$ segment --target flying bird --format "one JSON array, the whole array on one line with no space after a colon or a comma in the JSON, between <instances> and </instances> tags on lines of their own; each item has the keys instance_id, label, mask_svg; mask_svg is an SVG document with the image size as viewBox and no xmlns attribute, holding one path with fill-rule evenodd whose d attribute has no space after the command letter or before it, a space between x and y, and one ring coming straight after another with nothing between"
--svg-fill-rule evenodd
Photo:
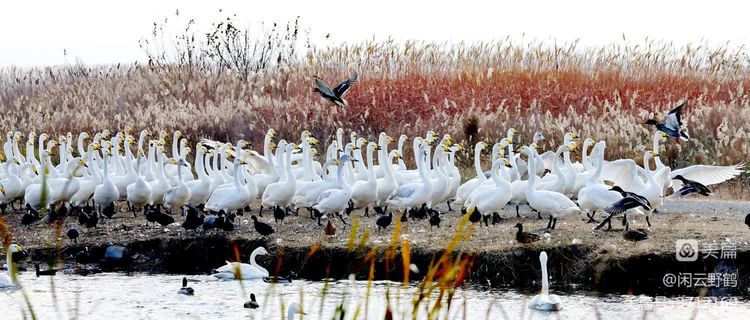
<instances>
[{"instance_id":1,"label":"flying bird","mask_svg":"<svg viewBox=\"0 0 750 320\"><path fill-rule=\"evenodd\" d=\"M316 86L313 90L313 92L316 92L326 99L342 107L348 106L347 101L343 99L343 95L355 84L358 78L358 74L354 73L346 80L337 86L332 90L330 88L323 80L316 76L314 77Z\"/></svg>"},{"instance_id":2,"label":"flying bird","mask_svg":"<svg viewBox=\"0 0 750 320\"><path fill-rule=\"evenodd\" d=\"M681 175L676 175L673 179L680 180L683 184L681 188L675 192L675 195L681 197L694 193L700 194L704 196L708 196L712 194L710 189L704 185L696 181L690 180L686 178Z\"/></svg>"},{"instance_id":3,"label":"flying bird","mask_svg":"<svg viewBox=\"0 0 750 320\"><path fill-rule=\"evenodd\" d=\"M681 140L686 141L690 138L687 133L681 129L682 126L681 115L683 108L686 104L686 102L682 103L673 109L667 114L665 123L660 123L656 120L652 119L647 120L645 124L654 125L658 130L663 132L670 136L675 138L678 144Z\"/></svg>"}]
</instances>

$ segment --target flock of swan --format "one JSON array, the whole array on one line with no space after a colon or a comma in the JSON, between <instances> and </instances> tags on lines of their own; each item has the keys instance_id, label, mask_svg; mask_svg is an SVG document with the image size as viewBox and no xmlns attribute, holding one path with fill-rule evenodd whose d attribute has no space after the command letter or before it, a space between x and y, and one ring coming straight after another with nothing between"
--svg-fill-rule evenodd
<instances>
[{"instance_id":1,"label":"flock of swan","mask_svg":"<svg viewBox=\"0 0 750 320\"><path fill-rule=\"evenodd\" d=\"M705 186L721 183L740 174L745 164L727 166L698 165L677 169L665 165L659 157L659 143L668 134L657 130L653 136L653 148L643 153L643 167L630 159L604 160L606 143L586 138L580 147L576 133L565 133L559 147L540 153L538 144L546 138L538 132L527 145L516 148L514 129L492 146L481 140L473 148L475 176L465 180L456 164L456 155L465 148L452 142L451 135L439 136L431 130L421 137L400 136L392 149L393 137L381 132L374 142L339 128L325 150L323 161L316 161L318 140L307 131L301 133L298 141L277 140L273 128L265 134L262 149L256 152L248 141L224 142L202 139L195 147L194 162L187 161L191 149L179 130L172 134L170 153L165 150L168 133L163 131L153 140L149 130L142 130L136 139L128 128L115 134L105 129L91 137L83 131L75 140L71 133L49 141L47 134L30 133L25 144L25 153L21 153L22 134L9 132L3 146L5 155L0 165L0 209L26 207L28 222L32 224L44 205L48 217L60 211L90 209L111 218L117 203L127 203L129 211L158 212L169 222L175 222L170 216L190 211L204 212L231 220L233 213L247 211L256 199L260 199L261 209L273 209L276 221L303 208L314 218L337 216L346 224L345 218L353 209L363 208L366 217L373 210L385 217L389 208L411 217L438 217L441 204L461 206L474 222L500 214L507 205L518 207L524 205L549 218L548 229L553 230L559 217L585 212L593 219L594 213L606 211L647 217L659 208L670 187L679 195L711 192ZM409 142L415 160L415 168L408 168L402 157ZM644 200L632 206L617 202L628 198L627 191ZM491 147L489 172L481 166L484 152ZM571 154L581 148L581 161L571 161Z\"/></svg>"},{"instance_id":2,"label":"flock of swan","mask_svg":"<svg viewBox=\"0 0 750 320\"><path fill-rule=\"evenodd\" d=\"M156 213L170 224L178 214L186 215L186 223L200 214L200 221L191 225L231 223L234 213L252 211L251 205L260 200L258 215L266 208L272 210L277 221L302 209L308 210L312 219L338 217L344 224L352 210L362 207L365 217L375 210L378 228L388 227L394 210L400 212L403 219L429 218L431 225L438 225L445 203L449 211L458 205L472 223L488 224L489 219L508 213L505 206L515 206L515 216L520 217L519 206L528 206L536 217L549 216L547 232L554 230L559 218L585 212L593 222L597 212L608 214L602 225L616 214L645 217L650 227L649 216L660 207L671 188L675 196L711 193L707 187L734 178L742 172L745 163L729 166L697 165L676 169L663 164L659 154L661 141L668 136L687 139L687 134L678 130L670 134L660 129L653 134L653 147L643 153L643 166L630 159L605 160L606 143L587 138L579 145L579 137L573 132L564 133L560 145L542 153L538 145L546 139L542 133L536 133L528 144L516 147L516 129L511 129L494 145L481 140L473 148L474 177L465 178L456 164L456 157L465 147L454 143L450 135L439 135L432 130L419 137L399 136L397 140L382 131L373 142L340 128L326 147L321 161L316 160L319 141L308 131L302 131L297 141L277 140L274 129L268 130L258 151L247 141L225 142L203 139L196 144L192 163L187 157L193 151L179 130L171 134L171 152L167 152L169 133L162 131L154 138L148 129L134 136L131 127L114 134L107 130L90 135L84 132L75 137L70 133L51 141L47 134L30 133L24 146L22 132L7 132L0 160L0 209L26 209L22 222L53 221L54 215L73 210L80 215L91 214L90 218L111 217L119 203L126 203L130 212ZM255 256L268 253L262 247L252 253L250 264L230 263L217 269L215 276L220 279L256 279L270 276L268 271L255 263ZM519 222L517 240L525 243L539 240L539 235L525 233ZM273 229L253 216L256 230L264 236L273 233ZM546 296L541 298L542 309L556 309L558 301ZM491 150L489 172L482 166L485 150ZM402 156L413 151L414 167L409 168ZM12 286L11 277L1 274L0 286ZM540 257L546 279L546 256ZM21 247L12 245L8 250L10 256ZM570 159L580 149L580 161Z\"/></svg>"}]
</instances>

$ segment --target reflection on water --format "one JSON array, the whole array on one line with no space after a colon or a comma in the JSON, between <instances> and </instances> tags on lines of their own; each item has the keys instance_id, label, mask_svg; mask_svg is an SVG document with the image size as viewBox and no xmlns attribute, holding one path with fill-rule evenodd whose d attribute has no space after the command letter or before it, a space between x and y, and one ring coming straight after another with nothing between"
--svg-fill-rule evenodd
<instances>
[{"instance_id":1,"label":"reflection on water","mask_svg":"<svg viewBox=\"0 0 750 320\"><path fill-rule=\"evenodd\" d=\"M370 299L366 299L368 283L359 281L341 281L330 283L326 289L323 282L296 281L285 285L272 285L257 281L225 281L219 281L210 276L188 276L190 286L195 289L195 296L177 295L183 276L169 275L143 275L103 274L92 276L62 275L36 278L30 271L20 277L38 319L108 319L286 319L281 307L295 301L300 303L307 314L303 319L332 319L338 306L343 305L346 312L344 319L353 319L356 313L358 319L383 319L386 307L386 292L390 292L390 299L395 319L411 319L414 288L403 288L398 284L390 282L375 282L371 288ZM564 310L558 313L546 314L531 311L525 307L527 296L507 290L469 288L457 292L449 311L445 304L441 311L440 319L632 319L689 319L697 312L695 319L746 319L746 311L750 310L750 303L731 301L722 303L692 302L684 298L664 299L652 302L645 298L618 296L595 297L579 294L563 296ZM20 291L0 290L0 319L23 319L28 314ZM251 293L255 293L262 308L254 310L242 308ZM418 319L426 318L428 305L433 306L438 296L430 297L430 303L420 305Z\"/></svg>"}]
</instances>

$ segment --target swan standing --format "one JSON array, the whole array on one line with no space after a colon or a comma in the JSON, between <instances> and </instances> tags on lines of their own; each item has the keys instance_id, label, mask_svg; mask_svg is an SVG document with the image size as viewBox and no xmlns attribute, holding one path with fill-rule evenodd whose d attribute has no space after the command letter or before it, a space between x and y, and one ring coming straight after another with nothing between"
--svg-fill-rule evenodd
<instances>
[{"instance_id":1,"label":"swan standing","mask_svg":"<svg viewBox=\"0 0 750 320\"><path fill-rule=\"evenodd\" d=\"M535 185L537 179L536 175L531 174L529 178L525 191L527 200L530 206L542 214L549 214L550 218L547 229L554 229L558 218L569 214L580 213L581 209L565 195L560 193L543 190L536 190ZM534 159L536 153L534 149L527 147L521 148L527 155L529 159ZM536 161L529 161L529 172L536 172Z\"/></svg>"}]
</instances>

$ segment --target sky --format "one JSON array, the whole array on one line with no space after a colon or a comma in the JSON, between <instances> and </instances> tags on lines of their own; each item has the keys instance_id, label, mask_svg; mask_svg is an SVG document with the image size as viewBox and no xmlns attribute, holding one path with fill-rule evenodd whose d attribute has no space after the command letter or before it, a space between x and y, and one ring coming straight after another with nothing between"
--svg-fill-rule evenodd
<instances>
[{"instance_id":1,"label":"sky","mask_svg":"<svg viewBox=\"0 0 750 320\"><path fill-rule=\"evenodd\" d=\"M594 46L623 42L623 35L630 41L642 41L646 38L669 41L678 45L705 42L718 45L728 41L735 46L750 46L750 24L747 19L750 3L741 1L665 1L643 0L619 1L554 1L550 0L512 1L486 1L472 0L430 1L388 0L347 2L299 0L231 1L214 0L210 1L136 0L115 2L109 1L51 1L26 0L22 1L4 1L0 8L0 67L15 66L39 66L77 63L104 64L144 60L144 55L138 45L139 39L149 36L154 21L173 16L178 8L182 18L193 18L205 25L229 13L236 13L240 21L247 24L265 22L286 22L300 15L302 24L311 30L311 39L319 46L373 39L418 40L444 42L500 40L506 37L564 42L578 39L583 45ZM324 42L324 35L331 33L331 40Z\"/></svg>"}]
</instances>

